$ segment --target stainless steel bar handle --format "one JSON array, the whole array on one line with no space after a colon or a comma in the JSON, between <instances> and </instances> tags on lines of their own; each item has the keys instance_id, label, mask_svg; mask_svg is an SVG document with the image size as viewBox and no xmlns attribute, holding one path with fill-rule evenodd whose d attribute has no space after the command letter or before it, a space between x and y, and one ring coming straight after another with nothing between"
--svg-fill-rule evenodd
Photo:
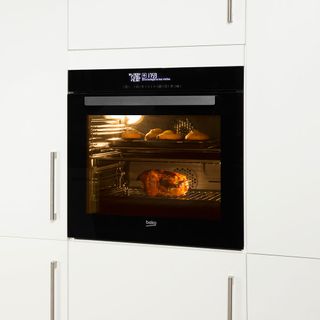
<instances>
[{"instance_id":1,"label":"stainless steel bar handle","mask_svg":"<svg viewBox=\"0 0 320 320\"><path fill-rule=\"evenodd\" d=\"M229 276L228 279L228 298L227 315L227 320L232 320L233 318L233 282L234 278L231 276Z\"/></svg>"},{"instance_id":2,"label":"stainless steel bar handle","mask_svg":"<svg viewBox=\"0 0 320 320\"><path fill-rule=\"evenodd\" d=\"M50 264L50 320L55 320L55 271L57 267L57 261L52 261Z\"/></svg>"},{"instance_id":3,"label":"stainless steel bar handle","mask_svg":"<svg viewBox=\"0 0 320 320\"><path fill-rule=\"evenodd\" d=\"M55 210L55 167L57 155L57 152L50 152L50 219L51 221L55 221L57 216Z\"/></svg>"},{"instance_id":4,"label":"stainless steel bar handle","mask_svg":"<svg viewBox=\"0 0 320 320\"><path fill-rule=\"evenodd\" d=\"M228 1L227 14L227 22L229 23L233 23L233 10L232 6L233 6L232 0L226 0Z\"/></svg>"}]
</instances>

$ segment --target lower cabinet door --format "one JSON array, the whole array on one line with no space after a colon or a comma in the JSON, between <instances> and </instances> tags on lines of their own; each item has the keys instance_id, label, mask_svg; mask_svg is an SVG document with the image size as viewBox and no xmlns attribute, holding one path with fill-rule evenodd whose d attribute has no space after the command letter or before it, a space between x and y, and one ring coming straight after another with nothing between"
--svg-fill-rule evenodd
<instances>
[{"instance_id":1,"label":"lower cabinet door","mask_svg":"<svg viewBox=\"0 0 320 320\"><path fill-rule=\"evenodd\" d=\"M245 320L245 256L240 253L228 253L202 249L150 246L96 242L71 241L69 248L69 320L104 320L108 319L117 320L209 320ZM227 279L232 276L233 284Z\"/></svg>"},{"instance_id":2,"label":"lower cabinet door","mask_svg":"<svg viewBox=\"0 0 320 320\"><path fill-rule=\"evenodd\" d=\"M320 320L320 296L319 292L320 282L320 260L270 256L255 255L248 255L248 320Z\"/></svg>"},{"instance_id":3,"label":"lower cabinet door","mask_svg":"<svg viewBox=\"0 0 320 320\"><path fill-rule=\"evenodd\" d=\"M67 320L67 241L62 241L0 238L0 319L7 320Z\"/></svg>"}]
</instances>

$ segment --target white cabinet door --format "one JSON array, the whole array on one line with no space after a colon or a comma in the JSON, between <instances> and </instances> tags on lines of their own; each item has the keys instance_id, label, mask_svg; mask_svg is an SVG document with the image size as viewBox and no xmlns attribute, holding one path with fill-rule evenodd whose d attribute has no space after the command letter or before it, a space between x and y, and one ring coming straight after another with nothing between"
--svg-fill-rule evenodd
<instances>
[{"instance_id":1,"label":"white cabinet door","mask_svg":"<svg viewBox=\"0 0 320 320\"><path fill-rule=\"evenodd\" d=\"M67 320L67 241L55 241L26 239L0 238L0 319L7 320L19 320L23 319L30 320ZM56 267L51 270L51 263L56 261ZM50 315L53 310L55 316L50 319Z\"/></svg>"},{"instance_id":2,"label":"white cabinet door","mask_svg":"<svg viewBox=\"0 0 320 320\"><path fill-rule=\"evenodd\" d=\"M67 0L32 0L28 1L12 0L1 0L0 5L0 36L1 40L0 67L0 85L1 91L0 98L1 118L0 133L1 147L0 170L0 236L18 236L52 238L61 238L66 237L66 142L67 48ZM55 209L57 213L57 221L51 223L49 214L50 206L50 152L57 152L55 179Z\"/></svg>"},{"instance_id":3,"label":"white cabinet door","mask_svg":"<svg viewBox=\"0 0 320 320\"><path fill-rule=\"evenodd\" d=\"M248 0L247 25L247 122L247 211L248 251L252 253L262 253L314 257L320 257L320 172L319 168L320 158L319 146L320 132L319 84L320 64L320 20L318 16L320 9L320 0L301 1L279 0L264 1L260 0Z\"/></svg>"},{"instance_id":4,"label":"white cabinet door","mask_svg":"<svg viewBox=\"0 0 320 320\"><path fill-rule=\"evenodd\" d=\"M320 297L319 293L320 281L320 260L312 259L292 258L271 256L253 255L248 255L248 320L320 320Z\"/></svg>"},{"instance_id":5,"label":"white cabinet door","mask_svg":"<svg viewBox=\"0 0 320 320\"><path fill-rule=\"evenodd\" d=\"M195 1L187 0L107 0L69 0L69 49L91 49L114 48L145 47L176 46L211 45L232 44L243 44L245 35L245 0L201 0ZM232 23L228 23L228 2L232 8Z\"/></svg>"},{"instance_id":6,"label":"white cabinet door","mask_svg":"<svg viewBox=\"0 0 320 320\"><path fill-rule=\"evenodd\" d=\"M149 246L71 241L69 250L69 320L103 320L107 319L120 320L138 319L143 320L192 320L196 319L207 320L226 320L228 307L228 276L234 276L233 293L233 320L245 320L245 256L240 253L231 253L213 252L209 250L159 247Z\"/></svg>"}]
</instances>

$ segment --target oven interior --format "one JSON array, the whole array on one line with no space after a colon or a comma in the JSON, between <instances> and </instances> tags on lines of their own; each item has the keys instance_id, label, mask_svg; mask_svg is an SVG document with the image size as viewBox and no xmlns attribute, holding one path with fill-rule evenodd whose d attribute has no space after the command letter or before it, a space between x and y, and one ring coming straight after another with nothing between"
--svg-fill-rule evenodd
<instances>
[{"instance_id":1,"label":"oven interior","mask_svg":"<svg viewBox=\"0 0 320 320\"><path fill-rule=\"evenodd\" d=\"M221 118L220 114L196 115L192 114L176 115L87 115L87 214L102 214L132 216L147 216L175 218L207 219L211 220L220 219L221 211Z\"/></svg>"}]
</instances>

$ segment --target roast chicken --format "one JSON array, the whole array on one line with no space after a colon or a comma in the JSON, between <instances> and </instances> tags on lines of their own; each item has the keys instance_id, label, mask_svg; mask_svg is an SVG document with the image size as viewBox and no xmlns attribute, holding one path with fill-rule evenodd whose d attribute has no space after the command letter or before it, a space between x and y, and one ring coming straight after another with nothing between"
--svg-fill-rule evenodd
<instances>
[{"instance_id":1,"label":"roast chicken","mask_svg":"<svg viewBox=\"0 0 320 320\"><path fill-rule=\"evenodd\" d=\"M138 180L140 180L143 184L145 193L151 197L161 196L168 197L176 197L185 195L188 191L189 187L189 184L186 176L180 173L162 170L153 169L145 171L138 176Z\"/></svg>"}]
</instances>

